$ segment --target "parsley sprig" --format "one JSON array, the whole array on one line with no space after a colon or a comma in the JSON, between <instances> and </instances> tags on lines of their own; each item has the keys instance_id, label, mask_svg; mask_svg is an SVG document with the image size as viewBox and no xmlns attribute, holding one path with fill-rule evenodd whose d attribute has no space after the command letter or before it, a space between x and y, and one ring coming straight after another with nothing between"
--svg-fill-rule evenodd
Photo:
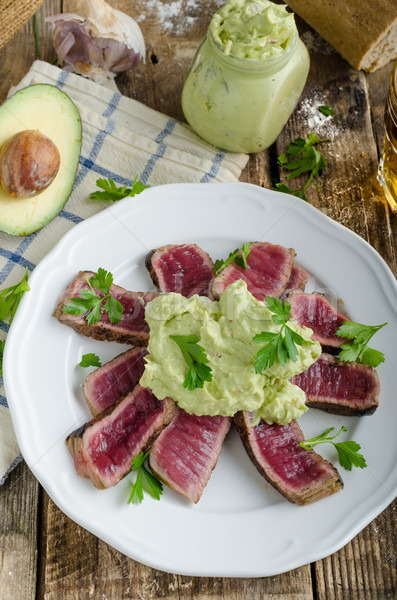
<instances>
[{"instance_id":1,"label":"parsley sprig","mask_svg":"<svg viewBox=\"0 0 397 600\"><path fill-rule=\"evenodd\" d=\"M253 337L253 341L257 343L267 343L257 352L255 360L255 372L259 373L272 366L277 358L279 363L284 367L289 359L296 363L298 356L298 351L297 346L313 343L304 339L287 325L290 316L291 304L286 300L284 306L280 299L269 296L266 296L266 303L267 307L272 313L272 319L274 323L282 325L280 332L263 332L258 334Z\"/></svg>"},{"instance_id":2,"label":"parsley sprig","mask_svg":"<svg viewBox=\"0 0 397 600\"><path fill-rule=\"evenodd\" d=\"M229 254L228 258L224 261L220 259L215 261L215 265L216 275L219 276L221 271L233 261L244 269L247 270L247 258L250 252L251 242L243 244L241 248L242 249L238 248Z\"/></svg>"},{"instance_id":3,"label":"parsley sprig","mask_svg":"<svg viewBox=\"0 0 397 600\"><path fill-rule=\"evenodd\" d=\"M365 468L367 465L364 456L357 451L361 449L361 445L354 441L336 442L332 441L342 432L347 432L347 428L343 425L337 434L329 437L326 437L336 428L332 427L321 434L309 440L305 440L298 445L301 447L307 449L311 449L318 444L327 443L333 444L337 451L340 464L347 470L351 471L353 466L360 468Z\"/></svg>"},{"instance_id":4,"label":"parsley sprig","mask_svg":"<svg viewBox=\"0 0 397 600\"><path fill-rule=\"evenodd\" d=\"M189 368L188 372L183 383L183 387L191 391L197 388L203 388L205 381L212 381L212 369L206 364L209 362L205 352L204 348L197 343L199 340L198 336L192 334L187 336L179 335L170 335L169 337L178 345Z\"/></svg>"},{"instance_id":5,"label":"parsley sprig","mask_svg":"<svg viewBox=\"0 0 397 600\"><path fill-rule=\"evenodd\" d=\"M124 186L117 187L115 183L112 179L96 179L96 185L104 191L97 191L90 194L90 199L97 200L102 200L116 202L128 196L133 197L139 194L151 186L143 184L139 179L138 181L138 174L134 179L131 188Z\"/></svg>"},{"instance_id":6,"label":"parsley sprig","mask_svg":"<svg viewBox=\"0 0 397 600\"><path fill-rule=\"evenodd\" d=\"M26 268L23 277L20 282L12 286L6 288L0 291L0 321L4 321L8 320L10 326L11 325L20 302L25 292L30 290L28 283L28 268ZM0 376L3 376L3 357L5 344L5 340L0 340Z\"/></svg>"},{"instance_id":7,"label":"parsley sprig","mask_svg":"<svg viewBox=\"0 0 397 600\"><path fill-rule=\"evenodd\" d=\"M150 450L145 453L141 452L133 459L131 469L133 471L138 471L137 477L133 485L131 493L127 502L129 504L133 502L141 503L144 498L144 488L154 499L159 500L163 490L163 486L161 482L145 467L144 463L150 453ZM143 477L144 478L146 485L144 485Z\"/></svg>"},{"instance_id":8,"label":"parsley sprig","mask_svg":"<svg viewBox=\"0 0 397 600\"><path fill-rule=\"evenodd\" d=\"M1 291L0 292L0 321L4 321L8 318L10 326L12 322L22 297L26 291L30 290L28 283L28 268L26 268L23 278L20 282Z\"/></svg>"},{"instance_id":9,"label":"parsley sprig","mask_svg":"<svg viewBox=\"0 0 397 600\"><path fill-rule=\"evenodd\" d=\"M286 177L287 181L309 172L309 176L304 186L295 190L291 190L285 183L277 183L273 189L279 191L294 195L308 201L305 192L312 182L318 190L317 184L315 180L327 166L327 162L325 158L314 146L318 144L331 141L328 139L321 139L317 137L315 133L310 133L306 139L298 137L288 145L286 152L279 155L278 160L278 164L289 171Z\"/></svg>"},{"instance_id":10,"label":"parsley sprig","mask_svg":"<svg viewBox=\"0 0 397 600\"><path fill-rule=\"evenodd\" d=\"M341 351L338 357L340 361L350 362L354 362L371 366L376 367L385 360L384 354L378 350L368 347L368 343L375 333L384 327L387 323L375 326L370 326L348 321L344 321L335 334L338 336L343 337L353 341L341 344Z\"/></svg>"},{"instance_id":11,"label":"parsley sprig","mask_svg":"<svg viewBox=\"0 0 397 600\"><path fill-rule=\"evenodd\" d=\"M113 274L102 268L99 268L97 273L89 279L85 278L89 288L85 288L80 291L80 297L74 297L64 306L63 311L67 313L80 316L85 315L88 324L92 325L98 322L101 317L102 307L108 315L111 322L116 324L122 319L123 311L121 303L110 294L110 288L113 282ZM94 290L98 290L99 294Z\"/></svg>"},{"instance_id":12,"label":"parsley sprig","mask_svg":"<svg viewBox=\"0 0 397 600\"><path fill-rule=\"evenodd\" d=\"M102 363L99 357L94 353L88 353L82 355L82 358L79 364L80 367L86 368L91 366L96 367L101 367Z\"/></svg>"}]
</instances>

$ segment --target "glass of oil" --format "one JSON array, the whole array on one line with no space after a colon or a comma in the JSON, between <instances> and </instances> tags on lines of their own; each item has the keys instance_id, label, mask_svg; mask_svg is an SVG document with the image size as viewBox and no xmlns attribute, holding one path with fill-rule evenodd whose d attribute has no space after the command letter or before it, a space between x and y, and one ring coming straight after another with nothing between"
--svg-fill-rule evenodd
<instances>
[{"instance_id":1,"label":"glass of oil","mask_svg":"<svg viewBox=\"0 0 397 600\"><path fill-rule=\"evenodd\" d=\"M378 180L382 185L387 200L390 206L392 211L397 213L397 60L393 66L391 74L390 87L386 104L384 125L385 123L385 137L383 154L379 164L378 175Z\"/></svg>"}]
</instances>

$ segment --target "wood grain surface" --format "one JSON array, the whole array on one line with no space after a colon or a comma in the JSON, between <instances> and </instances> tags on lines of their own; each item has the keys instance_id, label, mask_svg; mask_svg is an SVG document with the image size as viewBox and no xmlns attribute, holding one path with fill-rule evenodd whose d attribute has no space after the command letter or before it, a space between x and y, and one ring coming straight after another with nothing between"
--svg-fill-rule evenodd
<instances>
[{"instance_id":1,"label":"wood grain surface","mask_svg":"<svg viewBox=\"0 0 397 600\"><path fill-rule=\"evenodd\" d=\"M171 600L278 599L292 600L343 599L394 600L397 596L397 536L396 501L340 551L325 559L278 576L254 579L212 578L185 577L156 571L128 558L74 523L59 510L41 488L23 462L13 472L0 490L0 600L146 600L152 598L166 598ZM302 22L298 20L300 31L311 53L311 69L308 83L296 110L274 146L266 152L251 156L240 180L271 188L274 179L284 181L285 173L277 168L277 154L284 151L290 140L313 131L320 137L331 139L321 147L329 165L316 190L314 186L307 193L311 203L326 214L361 235L380 253L393 271L397 272L396 252L397 215L391 215L376 181L376 167L383 140L383 113L391 65L369 75L355 71L329 46ZM217 0L168 2L137 0L132 7L130 0L118 0L112 4L129 13L140 22L148 50L146 64L119 76L118 83L121 92L171 116L182 119L180 97L185 73L213 13L221 3ZM5 98L10 87L26 73L35 57L34 33L32 20L0 53L0 102ZM40 40L40 58L52 62L56 58L45 17L73 7L73 3L47 0L38 13ZM322 118L316 109L318 104L329 104L335 109L335 118Z\"/></svg>"}]
</instances>

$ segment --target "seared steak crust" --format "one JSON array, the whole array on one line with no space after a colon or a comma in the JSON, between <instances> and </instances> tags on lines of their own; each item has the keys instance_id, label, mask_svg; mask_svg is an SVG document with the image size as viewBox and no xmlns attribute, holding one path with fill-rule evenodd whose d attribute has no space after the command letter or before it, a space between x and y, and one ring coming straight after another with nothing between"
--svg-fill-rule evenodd
<instances>
[{"instance_id":1,"label":"seared steak crust","mask_svg":"<svg viewBox=\"0 0 397 600\"><path fill-rule=\"evenodd\" d=\"M160 433L163 428L172 418L175 413L175 403L169 399L161 401L157 400L150 390L137 385L132 392L120 399L97 416L70 434L65 441L73 458L76 470L80 476L91 479L96 488L103 489L115 485L130 471L132 460L141 452L146 452Z\"/></svg>"},{"instance_id":2,"label":"seared steak crust","mask_svg":"<svg viewBox=\"0 0 397 600\"><path fill-rule=\"evenodd\" d=\"M83 384L83 391L88 405L93 415L97 415L121 397L132 391L135 386L139 381L144 371L144 357L147 353L146 347L137 347L129 350L117 356L110 361L89 374L86 378Z\"/></svg>"},{"instance_id":3,"label":"seared steak crust","mask_svg":"<svg viewBox=\"0 0 397 600\"><path fill-rule=\"evenodd\" d=\"M148 253L145 260L145 264L154 284L163 292L176 292L181 294L186 297L190 297L194 294L205 296L209 295L211 282L214 275L214 266L211 257L196 244L182 244L178 245L167 245Z\"/></svg>"},{"instance_id":4,"label":"seared steak crust","mask_svg":"<svg viewBox=\"0 0 397 600\"><path fill-rule=\"evenodd\" d=\"M296 290L288 294L287 298L291 305L291 318L296 320L300 326L305 326L310 327L313 331L312 339L319 341L322 346L338 349L347 340L336 335L337 329L341 326L344 321L351 320L336 310L325 295L315 292L309 294Z\"/></svg>"},{"instance_id":5,"label":"seared steak crust","mask_svg":"<svg viewBox=\"0 0 397 600\"><path fill-rule=\"evenodd\" d=\"M242 279L246 282L248 290L259 300L264 301L267 295L278 297L282 295L286 288L291 276L292 269L295 253L293 249L271 244L267 242L256 242L251 244L250 251L247 258L247 270L233 262L226 266L220 275L214 278L212 286L212 292L215 299L218 299L226 287L238 279Z\"/></svg>"},{"instance_id":6,"label":"seared steak crust","mask_svg":"<svg viewBox=\"0 0 397 600\"><path fill-rule=\"evenodd\" d=\"M85 278L91 278L95 273L86 271L81 273L66 287L53 314L60 322L69 326L82 335L103 341L112 341L129 344L133 346L142 345L147 345L149 336L149 329L144 317L144 306L159 294L155 293L145 292L132 292L113 284L110 289L111 295L122 303L123 309L123 317L118 324L112 324L103 309L100 321L92 325L88 325L85 317L66 313L63 309L68 302L74 297L79 297L81 289L88 288Z\"/></svg>"},{"instance_id":7,"label":"seared steak crust","mask_svg":"<svg viewBox=\"0 0 397 600\"><path fill-rule=\"evenodd\" d=\"M319 358L310 368L293 378L291 382L300 387L306 394L306 406L317 408L333 414L348 416L359 416L373 414L377 408L380 391L380 382L377 372L370 366L339 361L337 357L324 353Z\"/></svg>"},{"instance_id":8,"label":"seared steak crust","mask_svg":"<svg viewBox=\"0 0 397 600\"><path fill-rule=\"evenodd\" d=\"M263 477L289 501L301 505L309 504L334 493L342 489L343 485L342 479L335 467L312 450L306 450L300 447L299 443L305 439L296 421L292 421L287 425L282 426L275 424L269 425L262 421L257 425L251 425L252 414L247 411L240 411L234 418L237 429L247 452L251 460Z\"/></svg>"},{"instance_id":9,"label":"seared steak crust","mask_svg":"<svg viewBox=\"0 0 397 600\"><path fill-rule=\"evenodd\" d=\"M221 450L224 439L230 427L231 419L227 417L217 416L197 416L178 409L177 413L171 422L154 443L149 458L149 463L152 470L166 485L192 502L198 502L216 464Z\"/></svg>"}]
</instances>

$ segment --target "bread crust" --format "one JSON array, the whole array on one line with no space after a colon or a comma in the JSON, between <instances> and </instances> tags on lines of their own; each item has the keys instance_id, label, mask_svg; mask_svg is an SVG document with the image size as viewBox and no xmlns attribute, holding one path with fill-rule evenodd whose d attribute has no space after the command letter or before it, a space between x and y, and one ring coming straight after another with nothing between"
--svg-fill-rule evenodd
<instances>
[{"instance_id":1,"label":"bread crust","mask_svg":"<svg viewBox=\"0 0 397 600\"><path fill-rule=\"evenodd\" d=\"M318 2L318 0L286 0L288 5L310 25L327 41L356 69L362 69L371 72L383 66L393 59L397 57L397 13L395 3L388 0L371 0L367 2L360 0L333 0L333 2Z\"/></svg>"}]
</instances>

